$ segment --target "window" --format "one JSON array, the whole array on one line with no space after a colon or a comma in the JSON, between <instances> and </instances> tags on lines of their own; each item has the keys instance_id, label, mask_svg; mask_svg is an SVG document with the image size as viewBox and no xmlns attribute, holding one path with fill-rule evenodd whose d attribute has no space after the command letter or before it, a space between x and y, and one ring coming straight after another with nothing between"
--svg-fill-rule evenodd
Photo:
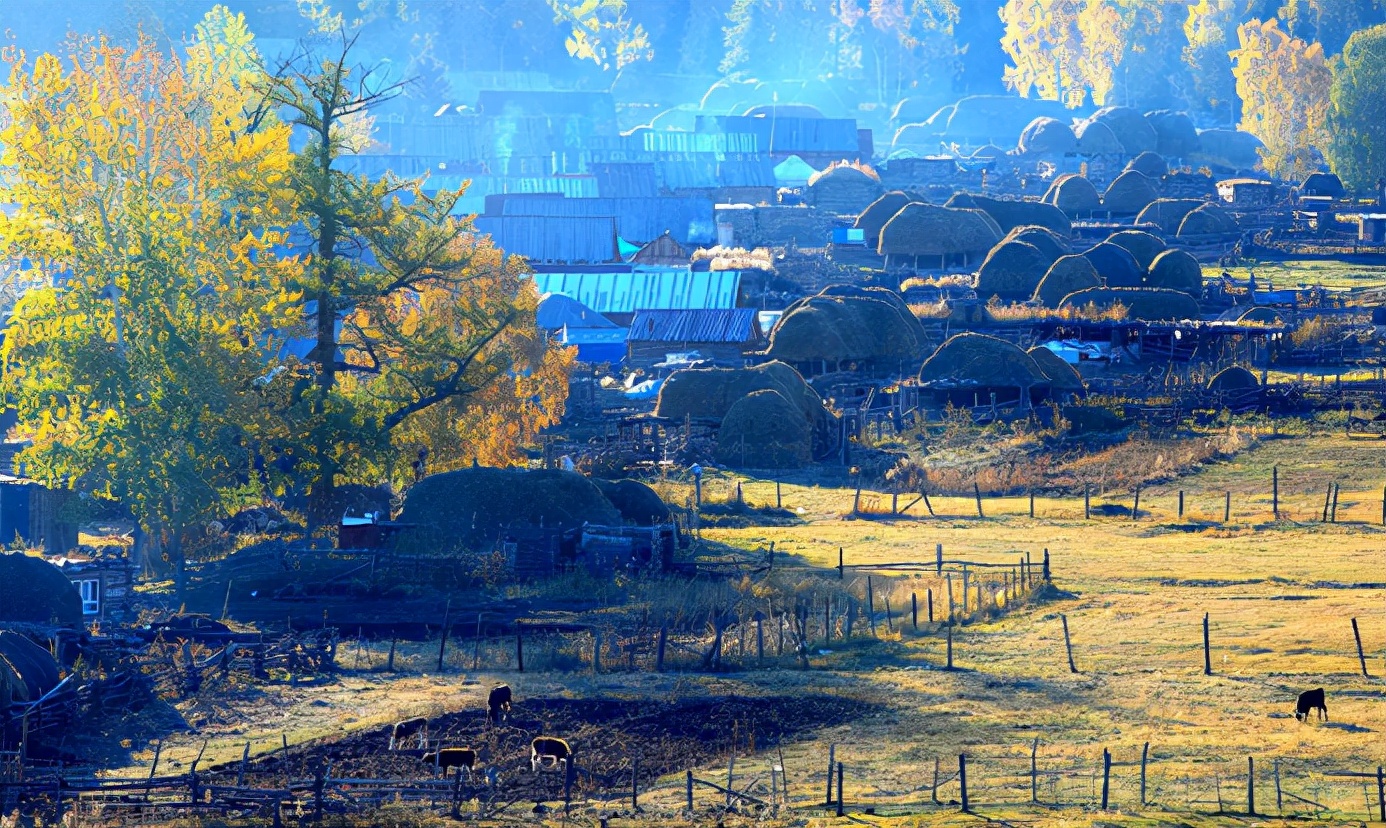
<instances>
[{"instance_id":1,"label":"window","mask_svg":"<svg viewBox=\"0 0 1386 828\"><path fill-rule=\"evenodd\" d=\"M84 615L95 615L100 613L100 580L82 580L74 582L80 594Z\"/></svg>"}]
</instances>

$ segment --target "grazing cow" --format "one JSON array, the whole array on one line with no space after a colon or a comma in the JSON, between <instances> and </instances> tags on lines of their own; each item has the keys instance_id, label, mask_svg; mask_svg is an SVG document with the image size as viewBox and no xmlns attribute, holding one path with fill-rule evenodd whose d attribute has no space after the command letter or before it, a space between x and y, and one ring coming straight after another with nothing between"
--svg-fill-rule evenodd
<instances>
[{"instance_id":1,"label":"grazing cow","mask_svg":"<svg viewBox=\"0 0 1386 828\"><path fill-rule=\"evenodd\" d=\"M488 698L488 721L497 722L508 718L513 698L512 691L508 685L502 684L491 689Z\"/></svg>"},{"instance_id":2,"label":"grazing cow","mask_svg":"<svg viewBox=\"0 0 1386 828\"><path fill-rule=\"evenodd\" d=\"M1311 711L1317 710L1324 722L1328 720L1324 688L1318 688L1313 690L1303 692L1298 696L1295 715L1297 720L1307 721Z\"/></svg>"},{"instance_id":3,"label":"grazing cow","mask_svg":"<svg viewBox=\"0 0 1386 828\"><path fill-rule=\"evenodd\" d=\"M475 749L468 747L449 747L426 753L422 757L425 763L445 772L455 768L460 768L466 770L469 776L476 770L478 759L478 753Z\"/></svg>"},{"instance_id":4,"label":"grazing cow","mask_svg":"<svg viewBox=\"0 0 1386 828\"><path fill-rule=\"evenodd\" d=\"M531 762L533 772L537 773L542 766L554 768L562 766L566 772L567 766L572 758L572 752L567 742L561 738L540 736L533 739L532 744Z\"/></svg>"},{"instance_id":5,"label":"grazing cow","mask_svg":"<svg viewBox=\"0 0 1386 828\"><path fill-rule=\"evenodd\" d=\"M416 740L416 747L422 749L427 747L428 729L428 719L424 717L417 717L397 722L392 729L389 747L391 751L402 749L407 741L412 738Z\"/></svg>"}]
</instances>

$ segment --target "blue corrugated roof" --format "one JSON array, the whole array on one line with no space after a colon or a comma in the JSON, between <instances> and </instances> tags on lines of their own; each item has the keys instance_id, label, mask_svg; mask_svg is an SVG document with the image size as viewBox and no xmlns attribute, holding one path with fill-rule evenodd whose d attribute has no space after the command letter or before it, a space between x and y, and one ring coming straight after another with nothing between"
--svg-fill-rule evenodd
<instances>
[{"instance_id":1,"label":"blue corrugated roof","mask_svg":"<svg viewBox=\"0 0 1386 828\"><path fill-rule=\"evenodd\" d=\"M633 341L658 342L745 343L755 338L757 310L750 308L733 308L728 309L656 310L638 310L633 318L628 339Z\"/></svg>"},{"instance_id":2,"label":"blue corrugated roof","mask_svg":"<svg viewBox=\"0 0 1386 828\"><path fill-rule=\"evenodd\" d=\"M507 195L489 195L485 200L486 215L521 215L574 217L581 216L607 216L616 218L617 231L621 238L636 244L648 243L667 231L681 244L706 244L715 241L714 205L710 199L694 197L619 198L561 198L550 195Z\"/></svg>"},{"instance_id":3,"label":"blue corrugated roof","mask_svg":"<svg viewBox=\"0 0 1386 828\"><path fill-rule=\"evenodd\" d=\"M691 271L687 268L628 265L606 269L592 267L568 270L536 268L533 278L540 293L559 293L575 299L600 313L632 313L638 310L735 308L740 276L739 271Z\"/></svg>"},{"instance_id":4,"label":"blue corrugated roof","mask_svg":"<svg viewBox=\"0 0 1386 828\"><path fill-rule=\"evenodd\" d=\"M523 256L533 262L611 262L620 259L616 244L615 219L608 217L592 217L508 216L479 216L475 223L478 231L491 235L496 246L509 253Z\"/></svg>"}]
</instances>

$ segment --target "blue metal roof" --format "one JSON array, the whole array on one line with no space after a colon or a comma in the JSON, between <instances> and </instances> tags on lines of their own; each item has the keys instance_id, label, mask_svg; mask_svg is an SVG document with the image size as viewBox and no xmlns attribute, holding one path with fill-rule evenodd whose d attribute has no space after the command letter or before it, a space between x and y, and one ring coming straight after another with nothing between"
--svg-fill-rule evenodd
<instances>
[{"instance_id":1,"label":"blue metal roof","mask_svg":"<svg viewBox=\"0 0 1386 828\"><path fill-rule=\"evenodd\" d=\"M618 260L615 219L601 216L584 216L566 217L505 215L501 216L479 216L475 222L477 231L491 235L496 246L509 253L523 256L533 262L610 262Z\"/></svg>"},{"instance_id":2,"label":"blue metal roof","mask_svg":"<svg viewBox=\"0 0 1386 828\"><path fill-rule=\"evenodd\" d=\"M691 342L743 344L756 339L756 310L752 308L733 308L729 309L657 310L638 310L633 318L628 339L641 342Z\"/></svg>"},{"instance_id":3,"label":"blue metal roof","mask_svg":"<svg viewBox=\"0 0 1386 828\"><path fill-rule=\"evenodd\" d=\"M559 293L575 299L599 313L632 313L638 310L699 309L728 309L735 308L740 276L739 271L691 271L685 267L635 266L627 265L609 268L553 269L548 272L535 272L532 277L540 293Z\"/></svg>"},{"instance_id":4,"label":"blue metal roof","mask_svg":"<svg viewBox=\"0 0 1386 828\"><path fill-rule=\"evenodd\" d=\"M615 218L619 236L629 242L641 244L651 241L667 231L681 244L702 244L715 242L716 235L712 201L705 198L691 197L619 198L565 198L544 194L532 195L499 194L485 197L486 215L574 217L603 216Z\"/></svg>"}]
</instances>

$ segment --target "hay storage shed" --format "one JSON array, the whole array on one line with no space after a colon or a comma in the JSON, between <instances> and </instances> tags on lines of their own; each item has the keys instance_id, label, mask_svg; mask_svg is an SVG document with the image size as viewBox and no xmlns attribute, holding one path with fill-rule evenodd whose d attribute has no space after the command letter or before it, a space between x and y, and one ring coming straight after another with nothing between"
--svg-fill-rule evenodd
<instances>
[{"instance_id":1,"label":"hay storage shed","mask_svg":"<svg viewBox=\"0 0 1386 828\"><path fill-rule=\"evenodd\" d=\"M1196 299L1201 298L1203 294L1202 268L1194 256L1186 251L1179 249L1164 250L1153 260L1148 268L1145 283L1148 287L1176 290L1188 294Z\"/></svg>"},{"instance_id":2,"label":"hay storage shed","mask_svg":"<svg viewBox=\"0 0 1386 828\"><path fill-rule=\"evenodd\" d=\"M1108 241L1104 241L1082 253L1091 263L1108 287L1140 287L1143 281L1144 271L1132 254L1124 248Z\"/></svg>"},{"instance_id":3,"label":"hay storage shed","mask_svg":"<svg viewBox=\"0 0 1386 828\"><path fill-rule=\"evenodd\" d=\"M1316 172L1308 176L1300 186L1300 196L1321 196L1335 199L1343 199L1348 195L1341 179L1334 173Z\"/></svg>"},{"instance_id":4,"label":"hay storage shed","mask_svg":"<svg viewBox=\"0 0 1386 828\"><path fill-rule=\"evenodd\" d=\"M1078 141L1078 154L1087 156L1108 155L1124 155L1125 151L1123 144L1107 124L1100 122L1089 120L1079 124L1075 131Z\"/></svg>"},{"instance_id":5,"label":"hay storage shed","mask_svg":"<svg viewBox=\"0 0 1386 828\"><path fill-rule=\"evenodd\" d=\"M0 553L0 621L42 624L82 624L83 618L80 596L70 579L57 567L42 558L21 553Z\"/></svg>"},{"instance_id":6,"label":"hay storage shed","mask_svg":"<svg viewBox=\"0 0 1386 828\"><path fill-rule=\"evenodd\" d=\"M895 190L883 194L864 209L857 217L853 226L863 231L865 243L869 247L874 249L878 246L881 229L897 213L914 200L903 191Z\"/></svg>"},{"instance_id":7,"label":"hay storage shed","mask_svg":"<svg viewBox=\"0 0 1386 828\"><path fill-rule=\"evenodd\" d=\"M772 330L767 354L772 358L800 367L804 372L813 374L846 369L872 372L897 370L902 362L911 362L918 358L921 347L922 332L918 322L907 308L903 310L893 302L858 296L818 295L796 303L787 310Z\"/></svg>"},{"instance_id":8,"label":"hay storage shed","mask_svg":"<svg viewBox=\"0 0 1386 828\"><path fill-rule=\"evenodd\" d=\"M1141 112L1129 107L1117 106L1109 106L1097 110L1090 118L1090 122L1106 124L1121 144L1125 155L1136 156L1145 151L1156 151L1158 144L1158 137L1154 128Z\"/></svg>"},{"instance_id":9,"label":"hay storage shed","mask_svg":"<svg viewBox=\"0 0 1386 828\"><path fill-rule=\"evenodd\" d=\"M1050 186L1042 200L1046 203L1054 206L1071 218L1086 217L1101 209L1101 197L1093 184L1085 177L1075 174L1066 174L1057 178Z\"/></svg>"},{"instance_id":10,"label":"hay storage shed","mask_svg":"<svg viewBox=\"0 0 1386 828\"><path fill-rule=\"evenodd\" d=\"M1142 211L1146 206L1159 198L1159 193L1144 174L1130 169L1119 175L1108 187L1103 196L1103 209L1112 215L1135 215Z\"/></svg>"},{"instance_id":11,"label":"hay storage shed","mask_svg":"<svg viewBox=\"0 0 1386 828\"><path fill-rule=\"evenodd\" d=\"M1183 238L1212 235L1228 237L1240 234L1240 227L1236 220L1221 208L1211 203L1205 203L1187 214L1180 223L1177 236Z\"/></svg>"},{"instance_id":12,"label":"hay storage shed","mask_svg":"<svg viewBox=\"0 0 1386 828\"><path fill-rule=\"evenodd\" d=\"M767 389L754 392L737 401L726 414L718 430L716 457L720 464L740 468L773 469L799 468L812 460L812 436L810 427L796 407L777 391Z\"/></svg>"},{"instance_id":13,"label":"hay storage shed","mask_svg":"<svg viewBox=\"0 0 1386 828\"><path fill-rule=\"evenodd\" d=\"M962 333L949 338L922 365L919 376L920 384L933 394L936 402L941 405L973 406L988 404L994 392L998 404L1021 402L1027 404L1042 397L1048 389L1048 381L1030 356L1022 349L1002 339L975 333Z\"/></svg>"},{"instance_id":14,"label":"hay storage shed","mask_svg":"<svg viewBox=\"0 0 1386 828\"><path fill-rule=\"evenodd\" d=\"M1146 113L1145 118L1154 130L1156 137L1155 151L1163 156L1173 158L1188 158L1198 153L1202 146L1195 124L1186 112L1167 110L1156 110Z\"/></svg>"},{"instance_id":15,"label":"hay storage shed","mask_svg":"<svg viewBox=\"0 0 1386 828\"><path fill-rule=\"evenodd\" d=\"M1066 395L1084 396L1086 391L1085 385L1080 374L1073 366L1066 362L1053 351L1043 346L1035 346L1027 352L1049 383L1052 396L1057 398Z\"/></svg>"},{"instance_id":16,"label":"hay storage shed","mask_svg":"<svg viewBox=\"0 0 1386 828\"><path fill-rule=\"evenodd\" d=\"M1076 152L1078 147L1077 139L1069 124L1054 118L1042 116L1031 121L1020 134L1017 147L1022 153L1034 155L1060 156Z\"/></svg>"},{"instance_id":17,"label":"hay storage shed","mask_svg":"<svg viewBox=\"0 0 1386 828\"><path fill-rule=\"evenodd\" d=\"M1206 164L1216 169L1231 171L1252 171L1261 165L1260 151L1265 148L1260 139L1250 133L1233 129L1219 128L1199 131L1200 150L1190 160L1198 164Z\"/></svg>"},{"instance_id":18,"label":"hay storage shed","mask_svg":"<svg viewBox=\"0 0 1386 828\"><path fill-rule=\"evenodd\" d=\"M1148 270L1151 264L1159 254L1165 251L1166 245L1163 240L1149 233L1139 230L1123 230L1109 236L1106 241L1122 247L1132 254L1138 265L1144 270Z\"/></svg>"},{"instance_id":19,"label":"hay storage shed","mask_svg":"<svg viewBox=\"0 0 1386 828\"><path fill-rule=\"evenodd\" d=\"M1092 305L1101 311L1119 304L1126 308L1125 319L1143 321L1173 321L1196 320L1200 318L1200 309L1197 302L1186 293L1171 290L1151 288L1091 288L1070 295L1063 300L1061 307L1085 309Z\"/></svg>"},{"instance_id":20,"label":"hay storage shed","mask_svg":"<svg viewBox=\"0 0 1386 828\"><path fill-rule=\"evenodd\" d=\"M1050 308L1058 308L1065 297L1075 292L1091 288L1102 286L1101 278L1089 259L1081 255L1065 255L1054 262L1041 280L1033 295L1033 299Z\"/></svg>"},{"instance_id":21,"label":"hay storage shed","mask_svg":"<svg viewBox=\"0 0 1386 828\"><path fill-rule=\"evenodd\" d=\"M1157 199L1141 211L1136 218L1136 225L1157 225L1166 236L1174 236L1185 216L1206 202L1198 199Z\"/></svg>"},{"instance_id":22,"label":"hay storage shed","mask_svg":"<svg viewBox=\"0 0 1386 828\"><path fill-rule=\"evenodd\" d=\"M1022 301L1031 297L1053 261L1033 245L1019 241L1003 241L991 250L977 273L976 290L978 297L985 301L996 295L1005 301Z\"/></svg>"},{"instance_id":23,"label":"hay storage shed","mask_svg":"<svg viewBox=\"0 0 1386 828\"><path fill-rule=\"evenodd\" d=\"M1068 252L1067 237L1062 237L1050 229L1036 225L1023 225L1012 228L1001 241L1021 241L1036 247L1052 262Z\"/></svg>"},{"instance_id":24,"label":"hay storage shed","mask_svg":"<svg viewBox=\"0 0 1386 828\"><path fill-rule=\"evenodd\" d=\"M987 213L999 226L1002 233L1006 233L1018 226L1034 225L1044 227L1062 236L1068 236L1071 232L1071 226L1067 215L1056 207L1039 201L1029 201L1014 199L997 199L970 193L956 193L946 202L945 207L979 209Z\"/></svg>"},{"instance_id":25,"label":"hay storage shed","mask_svg":"<svg viewBox=\"0 0 1386 828\"><path fill-rule=\"evenodd\" d=\"M1154 152L1146 151L1137 156L1127 163L1125 170L1138 172L1150 179L1153 186L1170 171L1163 157Z\"/></svg>"},{"instance_id":26,"label":"hay storage shed","mask_svg":"<svg viewBox=\"0 0 1386 828\"><path fill-rule=\"evenodd\" d=\"M1208 381L1208 389L1212 391L1242 391L1260 388L1260 382L1252 372L1242 366L1230 366L1217 373Z\"/></svg>"},{"instance_id":27,"label":"hay storage shed","mask_svg":"<svg viewBox=\"0 0 1386 828\"><path fill-rule=\"evenodd\" d=\"M820 210L839 215L858 215L881 195L882 188L878 174L868 166L844 162L835 164L808 179L807 200L810 205Z\"/></svg>"},{"instance_id":28,"label":"hay storage shed","mask_svg":"<svg viewBox=\"0 0 1386 828\"><path fill-rule=\"evenodd\" d=\"M932 267L936 263L941 268L957 262L966 268L969 259L979 259L1001 239L1002 232L994 220L981 210L950 208L915 202L901 209L881 228L877 251L887 258L887 266Z\"/></svg>"}]
</instances>

